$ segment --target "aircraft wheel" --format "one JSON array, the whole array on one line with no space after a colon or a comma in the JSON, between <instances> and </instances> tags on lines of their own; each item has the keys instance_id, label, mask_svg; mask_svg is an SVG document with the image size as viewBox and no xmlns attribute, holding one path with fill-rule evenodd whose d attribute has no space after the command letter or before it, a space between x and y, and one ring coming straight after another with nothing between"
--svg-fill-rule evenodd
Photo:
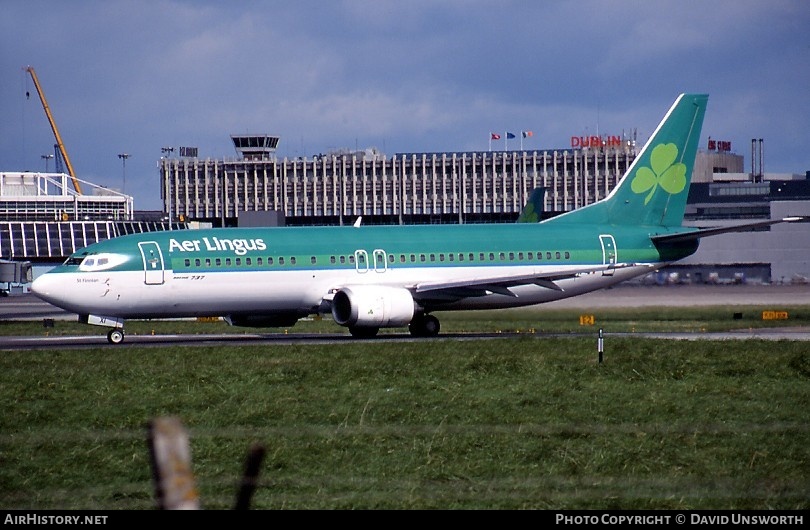
<instances>
[{"instance_id":1,"label":"aircraft wheel","mask_svg":"<svg viewBox=\"0 0 810 530\"><path fill-rule=\"evenodd\" d=\"M440 330L440 324L438 319L432 315L425 315L415 318L409 325L409 330L412 335L418 337L434 337L438 335Z\"/></svg>"},{"instance_id":2,"label":"aircraft wheel","mask_svg":"<svg viewBox=\"0 0 810 530\"><path fill-rule=\"evenodd\" d=\"M356 338L371 338L376 336L380 328L370 327L349 327L349 330L352 336Z\"/></svg>"},{"instance_id":3,"label":"aircraft wheel","mask_svg":"<svg viewBox=\"0 0 810 530\"><path fill-rule=\"evenodd\" d=\"M440 330L440 324L439 319L432 315L425 315L424 321L422 325L424 333L424 336L430 337L434 337L438 335Z\"/></svg>"},{"instance_id":4,"label":"aircraft wheel","mask_svg":"<svg viewBox=\"0 0 810 530\"><path fill-rule=\"evenodd\" d=\"M123 329L116 328L109 331L107 335L108 342L112 344L120 344L124 339L124 333Z\"/></svg>"}]
</instances>

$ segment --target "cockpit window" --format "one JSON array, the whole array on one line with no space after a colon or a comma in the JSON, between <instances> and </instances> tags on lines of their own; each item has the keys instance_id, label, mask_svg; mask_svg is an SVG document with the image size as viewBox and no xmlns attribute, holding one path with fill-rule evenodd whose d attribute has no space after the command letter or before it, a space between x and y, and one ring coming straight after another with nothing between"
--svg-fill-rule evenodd
<instances>
[{"instance_id":1,"label":"cockpit window","mask_svg":"<svg viewBox=\"0 0 810 530\"><path fill-rule=\"evenodd\" d=\"M63 265L68 266L76 266L81 264L83 260L83 257L73 256L71 256L67 258L67 259L63 264Z\"/></svg>"},{"instance_id":2,"label":"cockpit window","mask_svg":"<svg viewBox=\"0 0 810 530\"><path fill-rule=\"evenodd\" d=\"M87 272L101 271L111 269L127 261L127 256L118 254L98 254L96 255L86 256L79 265L79 270Z\"/></svg>"}]
</instances>

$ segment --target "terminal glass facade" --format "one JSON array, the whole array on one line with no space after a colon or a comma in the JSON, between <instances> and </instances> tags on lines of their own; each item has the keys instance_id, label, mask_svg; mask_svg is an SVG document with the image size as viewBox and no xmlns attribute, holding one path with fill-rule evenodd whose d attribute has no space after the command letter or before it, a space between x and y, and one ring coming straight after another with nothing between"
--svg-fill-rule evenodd
<instances>
[{"instance_id":1,"label":"terminal glass facade","mask_svg":"<svg viewBox=\"0 0 810 530\"><path fill-rule=\"evenodd\" d=\"M214 226L233 225L241 211L277 211L283 213L288 225L333 225L350 224L361 215L365 224L401 224L503 222L516 219L534 188L546 188L543 215L549 216L578 208L602 199L611 191L635 157L634 149L608 149L600 150L513 151L487 152L399 154L392 157L376 154L358 153L320 156L311 158L250 160L178 159L160 159L161 195L165 210L171 217L213 222Z\"/></svg>"}]
</instances>

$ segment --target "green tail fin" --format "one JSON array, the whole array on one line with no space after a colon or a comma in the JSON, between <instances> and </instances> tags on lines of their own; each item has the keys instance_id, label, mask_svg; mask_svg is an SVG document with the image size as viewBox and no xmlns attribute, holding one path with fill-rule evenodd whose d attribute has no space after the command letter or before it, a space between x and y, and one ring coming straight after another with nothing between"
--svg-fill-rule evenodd
<instances>
[{"instance_id":1,"label":"green tail fin","mask_svg":"<svg viewBox=\"0 0 810 530\"><path fill-rule=\"evenodd\" d=\"M613 191L603 200L549 220L550 222L603 223L621 225L681 226L708 99L706 94L681 94L677 99Z\"/></svg>"},{"instance_id":2,"label":"green tail fin","mask_svg":"<svg viewBox=\"0 0 810 530\"><path fill-rule=\"evenodd\" d=\"M546 187L539 187L533 189L525 206L516 222L519 223L536 223L540 221L540 217L544 210L544 200L546 191Z\"/></svg>"}]
</instances>

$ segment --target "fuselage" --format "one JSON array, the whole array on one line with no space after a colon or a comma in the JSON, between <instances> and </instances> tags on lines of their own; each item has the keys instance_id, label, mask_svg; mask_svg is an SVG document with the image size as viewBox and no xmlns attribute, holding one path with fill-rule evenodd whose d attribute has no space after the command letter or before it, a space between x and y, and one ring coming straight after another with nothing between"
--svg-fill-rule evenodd
<instances>
[{"instance_id":1,"label":"fuselage","mask_svg":"<svg viewBox=\"0 0 810 530\"><path fill-rule=\"evenodd\" d=\"M510 293L444 290L439 297L414 295L422 310L503 308L542 303L598 289L656 269L674 256L663 257L643 227L570 225L512 224L502 225L385 226L187 230L130 235L89 246L35 281L32 289L39 296L60 307L79 314L95 314L123 318L156 318L213 315L275 314L299 317L319 312L328 294L348 285L370 285L412 289L422 284L471 281L482 278L560 274L554 288L533 283L510 286Z\"/></svg>"}]
</instances>

